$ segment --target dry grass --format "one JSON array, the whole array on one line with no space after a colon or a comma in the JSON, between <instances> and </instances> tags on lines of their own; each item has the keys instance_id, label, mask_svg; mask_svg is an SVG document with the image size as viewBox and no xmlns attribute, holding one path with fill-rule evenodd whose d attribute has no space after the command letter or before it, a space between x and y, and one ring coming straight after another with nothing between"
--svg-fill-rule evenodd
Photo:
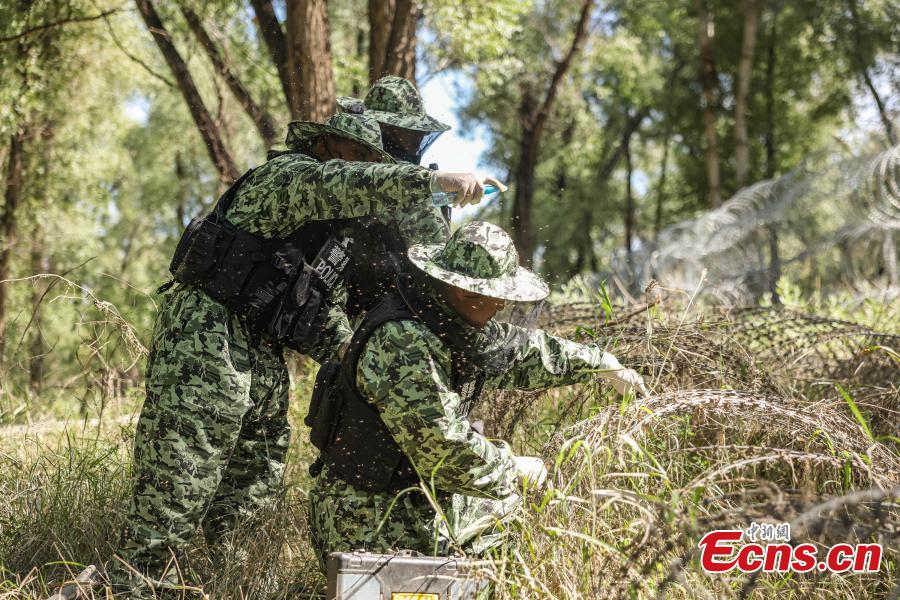
<instances>
[{"instance_id":1,"label":"dry grass","mask_svg":"<svg viewBox=\"0 0 900 600\"><path fill-rule=\"evenodd\" d=\"M641 311L622 310L620 319L608 323L594 305L558 307L547 314L545 326L568 335L603 340L624 362L642 370L654 390L649 398L622 402L600 383L544 393L494 395L479 411L490 432L512 439L518 451L543 453L552 466L552 487L532 496L507 525L518 542L497 553L493 573L499 598L746 598L897 598L900 536L900 446L897 439L899 316L888 317L883 331L840 320L770 309L721 313L709 310L690 312L668 301ZM75 567L57 561L102 562L111 557L127 491L129 430L126 426L118 439L105 436L0 447L0 510L0 598L40 598ZM283 499L271 510L239 529L225 547L210 549L199 538L180 568L204 582L206 591L216 598L292 598L313 596L323 585L307 541L304 491L310 485L304 469L311 458L303 427L298 428ZM886 550L879 574L708 576L697 566L697 541L710 529L747 527L750 522L790 522L794 542L811 541L823 547L839 542L878 541ZM300 423L309 386L309 371L300 369L291 421Z\"/></svg>"}]
</instances>

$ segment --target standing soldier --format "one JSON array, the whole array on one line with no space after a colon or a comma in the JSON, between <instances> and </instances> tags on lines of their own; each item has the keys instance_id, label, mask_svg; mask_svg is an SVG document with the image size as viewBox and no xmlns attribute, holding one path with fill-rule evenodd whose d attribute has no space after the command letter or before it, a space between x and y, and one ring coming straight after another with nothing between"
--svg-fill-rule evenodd
<instances>
[{"instance_id":1,"label":"standing soldier","mask_svg":"<svg viewBox=\"0 0 900 600\"><path fill-rule=\"evenodd\" d=\"M598 376L608 378L620 393L646 392L640 375L621 366L614 356L594 346L586 346L538 331L493 320L507 302L520 305L543 300L549 290L535 274L521 267L512 240L500 227L474 221L457 230L446 244L416 245L407 253L417 273L400 279L396 293L386 296L366 314L340 364L321 368L307 421L312 427L311 438L322 454L310 470L318 479L309 495L311 532L322 566L331 552L364 549L377 553L408 549L441 556L458 549L479 553L500 540L491 527L518 503L517 482L524 477L541 481L546 473L540 458L514 456L506 445L497 445L472 428L467 416L484 388L539 389L589 381ZM436 491L441 517L419 487L420 483Z\"/></svg>"},{"instance_id":2,"label":"standing soldier","mask_svg":"<svg viewBox=\"0 0 900 600\"><path fill-rule=\"evenodd\" d=\"M347 311L353 319L369 308L385 293L391 289L397 273L408 270L406 255L408 247L415 244L444 244L449 237L450 208L416 205L408 210L394 211L375 218L355 223L354 238L357 242L354 263L349 266L346 279L349 296ZM386 76L375 82L363 100L350 97L337 97L338 106L345 114L360 115L376 120L380 128L386 152L400 163L419 164L425 151L450 127L426 113L421 95L412 82L398 76ZM496 180L485 179L504 192L507 188Z\"/></svg>"},{"instance_id":3,"label":"standing soldier","mask_svg":"<svg viewBox=\"0 0 900 600\"><path fill-rule=\"evenodd\" d=\"M333 221L429 205L432 187L458 193L461 202L478 202L484 187L473 175L436 173L416 165L398 165L381 149L378 127L366 118L339 114L324 125L298 122L290 124L286 141L290 149L246 174L222 196L210 217L193 222L180 243L172 266L178 285L164 301L157 316L147 367L147 396L136 429L134 456L135 485L122 536L120 558L130 569L117 562L110 570L113 582L132 588L136 595L149 586L165 589L178 583L172 559L181 557L185 545L200 525L213 543L240 518L271 502L281 483L290 430L287 422L288 374L282 354L283 344L322 357L350 336L344 314L330 303L331 270L339 271L348 240L338 243Z\"/></svg>"}]
</instances>

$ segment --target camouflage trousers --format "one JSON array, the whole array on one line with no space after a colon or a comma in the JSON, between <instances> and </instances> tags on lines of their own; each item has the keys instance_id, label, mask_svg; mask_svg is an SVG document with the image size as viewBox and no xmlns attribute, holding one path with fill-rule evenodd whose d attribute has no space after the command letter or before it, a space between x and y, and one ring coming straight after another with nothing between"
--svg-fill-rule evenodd
<instances>
[{"instance_id":1,"label":"camouflage trousers","mask_svg":"<svg viewBox=\"0 0 900 600\"><path fill-rule=\"evenodd\" d=\"M181 286L166 298L156 321L147 368L146 399L137 424L134 448L134 487L118 555L149 580L165 584L173 582L174 570L163 573L173 557L180 558L182 550L201 525L208 541L213 543L238 520L271 502L282 483L285 456L290 434L287 418L289 378L280 349L254 340L234 314L193 287ZM116 584L116 572L127 574L113 565L109 575ZM133 571L131 578L120 577L118 581L129 585L135 581Z\"/></svg>"},{"instance_id":2,"label":"camouflage trousers","mask_svg":"<svg viewBox=\"0 0 900 600\"><path fill-rule=\"evenodd\" d=\"M387 553L399 550L415 550L430 556L443 556L461 550L468 554L479 555L507 540L502 522L520 503L520 497L514 494L501 500L438 492L436 502L444 515L438 515L422 491L405 492L399 495L371 493L358 490L348 483L328 476L326 467L309 494L309 520L313 543L323 571L330 553L363 549L376 553Z\"/></svg>"}]
</instances>

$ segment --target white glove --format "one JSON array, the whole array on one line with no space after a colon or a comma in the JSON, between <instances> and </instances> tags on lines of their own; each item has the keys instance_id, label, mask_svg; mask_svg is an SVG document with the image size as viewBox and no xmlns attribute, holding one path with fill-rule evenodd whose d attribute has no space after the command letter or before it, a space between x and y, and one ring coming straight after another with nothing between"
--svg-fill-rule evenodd
<instances>
[{"instance_id":1,"label":"white glove","mask_svg":"<svg viewBox=\"0 0 900 600\"><path fill-rule=\"evenodd\" d=\"M508 189L504 184L491 177L480 178L471 173L451 173L443 171L433 171L431 178L431 186L433 191L439 191L458 194L453 201L455 206L460 207L469 204L478 204L483 197L485 185L489 184L498 187L502 193Z\"/></svg>"},{"instance_id":2,"label":"white glove","mask_svg":"<svg viewBox=\"0 0 900 600\"><path fill-rule=\"evenodd\" d=\"M547 475L547 469L542 459L538 457L522 456L513 456L513 461L518 472L520 481L524 482L526 486L532 486L539 487L545 482Z\"/></svg>"},{"instance_id":3,"label":"white glove","mask_svg":"<svg viewBox=\"0 0 900 600\"><path fill-rule=\"evenodd\" d=\"M637 395L649 395L649 392L641 376L633 370L623 367L615 356L604 351L601 361L600 369L603 371L600 374L601 377L610 379L613 386L620 395L624 396L631 392Z\"/></svg>"}]
</instances>

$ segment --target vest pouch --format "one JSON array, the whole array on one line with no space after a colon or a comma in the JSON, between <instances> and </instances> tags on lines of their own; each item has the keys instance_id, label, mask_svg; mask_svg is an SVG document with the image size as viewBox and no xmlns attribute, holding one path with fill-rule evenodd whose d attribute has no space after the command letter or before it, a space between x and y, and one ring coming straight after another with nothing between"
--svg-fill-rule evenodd
<instances>
[{"instance_id":1,"label":"vest pouch","mask_svg":"<svg viewBox=\"0 0 900 600\"><path fill-rule=\"evenodd\" d=\"M307 353L317 342L326 318L330 306L319 291L312 288L303 307L297 314L285 345L302 353Z\"/></svg>"},{"instance_id":2,"label":"vest pouch","mask_svg":"<svg viewBox=\"0 0 900 600\"><path fill-rule=\"evenodd\" d=\"M366 402L347 381L346 375L342 373L338 378L337 385L344 400L339 415L332 441L323 453L323 460L330 472L360 490L378 493L397 490L414 484L418 479L414 472L403 468L403 474L397 472L405 456L378 414L377 409Z\"/></svg>"},{"instance_id":3,"label":"vest pouch","mask_svg":"<svg viewBox=\"0 0 900 600\"><path fill-rule=\"evenodd\" d=\"M192 284L203 279L216 264L217 258L220 254L216 251L221 244L230 242L230 233L225 230L218 224L204 217L199 217L192 220L181 237L170 265L170 271L178 282Z\"/></svg>"},{"instance_id":4,"label":"vest pouch","mask_svg":"<svg viewBox=\"0 0 900 600\"><path fill-rule=\"evenodd\" d=\"M289 303L286 298L297 272L304 264L301 251L293 246L286 246L274 253L267 253L262 264L251 272L244 288L252 290L244 299L245 305L238 311L247 317L252 326L276 341L283 342L284 332L290 319L286 319L281 315L290 313Z\"/></svg>"},{"instance_id":5,"label":"vest pouch","mask_svg":"<svg viewBox=\"0 0 900 600\"><path fill-rule=\"evenodd\" d=\"M334 393L335 380L339 372L340 363L334 362L328 362L321 366L317 374L311 399L308 413L304 420L305 424L311 428L310 440L314 447L320 450L324 450L330 442L334 432L337 418L343 401L340 395Z\"/></svg>"},{"instance_id":6,"label":"vest pouch","mask_svg":"<svg viewBox=\"0 0 900 600\"><path fill-rule=\"evenodd\" d=\"M262 241L249 235L238 235L233 237L227 255L220 266L209 279L206 288L209 294L233 310L239 308L240 295L247 281L255 267L266 258L266 247Z\"/></svg>"},{"instance_id":7,"label":"vest pouch","mask_svg":"<svg viewBox=\"0 0 900 600\"><path fill-rule=\"evenodd\" d=\"M267 330L271 337L285 343L292 339L295 326L300 316L307 307L307 303L310 298L310 274L304 263L304 268L290 286L285 282L286 291L280 295L280 299L274 309L268 323Z\"/></svg>"}]
</instances>

